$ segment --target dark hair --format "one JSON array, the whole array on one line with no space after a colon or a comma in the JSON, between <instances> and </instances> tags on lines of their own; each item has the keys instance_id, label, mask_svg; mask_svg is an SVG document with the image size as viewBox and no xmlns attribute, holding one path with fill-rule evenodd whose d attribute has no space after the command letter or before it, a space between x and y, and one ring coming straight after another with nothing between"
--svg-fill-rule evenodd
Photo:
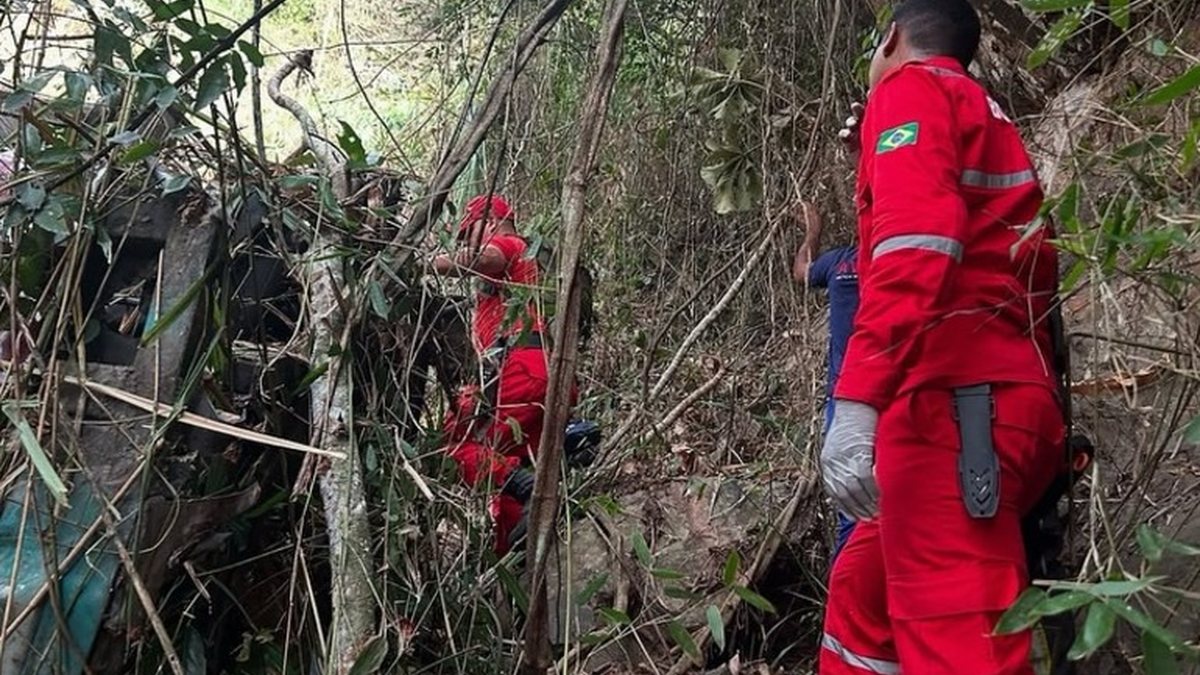
<instances>
[{"instance_id":1,"label":"dark hair","mask_svg":"<svg viewBox=\"0 0 1200 675\"><path fill-rule=\"evenodd\" d=\"M966 69L974 59L980 41L981 27L977 12L968 0L900 0L894 7L893 20L904 32L913 47L930 54L955 57Z\"/></svg>"}]
</instances>

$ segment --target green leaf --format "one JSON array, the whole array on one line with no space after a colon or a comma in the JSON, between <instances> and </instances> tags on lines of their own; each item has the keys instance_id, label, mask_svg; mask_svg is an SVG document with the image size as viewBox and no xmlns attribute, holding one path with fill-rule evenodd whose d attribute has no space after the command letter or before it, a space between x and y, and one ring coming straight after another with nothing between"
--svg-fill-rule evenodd
<instances>
[{"instance_id":1,"label":"green leaf","mask_svg":"<svg viewBox=\"0 0 1200 675\"><path fill-rule=\"evenodd\" d=\"M341 127L341 131L337 138L340 147L346 154L352 165L359 166L365 164L366 158L366 154L361 139L351 126L344 121L339 120Z\"/></svg>"},{"instance_id":2,"label":"green leaf","mask_svg":"<svg viewBox=\"0 0 1200 675\"><path fill-rule=\"evenodd\" d=\"M1175 657L1167 645L1149 632L1142 632L1143 658L1143 672L1147 675L1178 675L1180 671Z\"/></svg>"},{"instance_id":3,"label":"green leaf","mask_svg":"<svg viewBox=\"0 0 1200 675\"><path fill-rule=\"evenodd\" d=\"M145 33L149 28L142 19L137 15L125 8L120 6L115 6L112 10L114 16L132 28L134 33Z\"/></svg>"},{"instance_id":4,"label":"green leaf","mask_svg":"<svg viewBox=\"0 0 1200 675\"><path fill-rule=\"evenodd\" d=\"M128 65L133 61L131 44L129 38L122 33L121 29L110 21L106 21L103 25L97 28L94 37L94 53L98 65L109 66L114 65L114 56L120 56Z\"/></svg>"},{"instance_id":5,"label":"green leaf","mask_svg":"<svg viewBox=\"0 0 1200 675\"><path fill-rule=\"evenodd\" d=\"M725 626L723 618L720 611L716 606L710 605L706 611L707 624L713 640L718 649L723 652L726 645Z\"/></svg>"},{"instance_id":6,"label":"green leaf","mask_svg":"<svg viewBox=\"0 0 1200 675\"><path fill-rule=\"evenodd\" d=\"M49 492L58 503L65 506L67 502L67 489L25 418L20 409L20 405L14 401L5 401L2 406L2 410L17 430L19 438L33 465Z\"/></svg>"},{"instance_id":7,"label":"green leaf","mask_svg":"<svg viewBox=\"0 0 1200 675\"><path fill-rule=\"evenodd\" d=\"M1032 609L1032 613L1038 617L1052 616L1077 609L1095 601L1095 596L1083 591L1070 591L1051 594L1040 602Z\"/></svg>"},{"instance_id":8,"label":"green leaf","mask_svg":"<svg viewBox=\"0 0 1200 675\"><path fill-rule=\"evenodd\" d=\"M67 96L71 101L84 101L88 91L91 87L93 82L90 76L85 73L73 71L64 73L64 83Z\"/></svg>"},{"instance_id":9,"label":"green leaf","mask_svg":"<svg viewBox=\"0 0 1200 675\"><path fill-rule=\"evenodd\" d=\"M1200 65L1193 67L1174 80L1152 91L1140 100L1140 105L1159 105L1167 103L1189 93L1200 86Z\"/></svg>"},{"instance_id":10,"label":"green leaf","mask_svg":"<svg viewBox=\"0 0 1200 675\"><path fill-rule=\"evenodd\" d=\"M173 324L180 316L195 300L204 288L215 267L209 267L204 273L190 283L178 300L164 312L159 307L157 312L158 316L153 312L147 317L143 334L141 338L140 345L144 347L152 344L157 337Z\"/></svg>"},{"instance_id":11,"label":"green leaf","mask_svg":"<svg viewBox=\"0 0 1200 675\"><path fill-rule=\"evenodd\" d=\"M1069 660L1079 660L1091 655L1110 640L1115 630L1117 614L1105 604L1099 602L1090 605L1084 624L1068 654Z\"/></svg>"},{"instance_id":12,"label":"green leaf","mask_svg":"<svg viewBox=\"0 0 1200 675\"><path fill-rule=\"evenodd\" d=\"M194 0L177 0L173 2L165 2L162 0L146 0L154 15L156 20L165 21L177 18L192 8L194 4Z\"/></svg>"},{"instance_id":13,"label":"green leaf","mask_svg":"<svg viewBox=\"0 0 1200 675\"><path fill-rule=\"evenodd\" d=\"M238 47L255 68L262 68L265 62L265 59L260 50L251 42L240 40L238 43Z\"/></svg>"},{"instance_id":14,"label":"green leaf","mask_svg":"<svg viewBox=\"0 0 1200 675\"><path fill-rule=\"evenodd\" d=\"M295 190L307 186L315 186L320 182L317 177L308 175L288 175L279 177L276 181L280 188L284 190Z\"/></svg>"},{"instance_id":15,"label":"green leaf","mask_svg":"<svg viewBox=\"0 0 1200 675\"><path fill-rule=\"evenodd\" d=\"M359 654L350 670L348 675L371 675L379 671L382 667L387 654L388 645L385 637L375 636Z\"/></svg>"},{"instance_id":16,"label":"green leaf","mask_svg":"<svg viewBox=\"0 0 1200 675\"><path fill-rule=\"evenodd\" d=\"M184 630L182 656L184 675L207 675L206 645L204 639L195 628L189 625Z\"/></svg>"},{"instance_id":17,"label":"green leaf","mask_svg":"<svg viewBox=\"0 0 1200 675\"><path fill-rule=\"evenodd\" d=\"M602 608L596 611L604 620L614 625L630 625L632 622L629 616L625 613L614 608Z\"/></svg>"},{"instance_id":18,"label":"green leaf","mask_svg":"<svg viewBox=\"0 0 1200 675\"><path fill-rule=\"evenodd\" d=\"M776 614L776 609L770 601L753 591L743 586L735 586L733 590L743 601L761 610L772 614Z\"/></svg>"},{"instance_id":19,"label":"green leaf","mask_svg":"<svg viewBox=\"0 0 1200 675\"><path fill-rule=\"evenodd\" d=\"M1166 56L1169 52L1169 46L1161 39L1156 38L1149 44L1148 49L1152 55L1160 58Z\"/></svg>"},{"instance_id":20,"label":"green leaf","mask_svg":"<svg viewBox=\"0 0 1200 675\"><path fill-rule=\"evenodd\" d=\"M1184 441L1189 444L1200 444L1200 415L1191 420L1185 428L1183 435Z\"/></svg>"},{"instance_id":21,"label":"green leaf","mask_svg":"<svg viewBox=\"0 0 1200 675\"><path fill-rule=\"evenodd\" d=\"M51 233L64 236L70 234L64 210L59 199L51 198L35 215L34 222L37 226Z\"/></svg>"},{"instance_id":22,"label":"green leaf","mask_svg":"<svg viewBox=\"0 0 1200 675\"><path fill-rule=\"evenodd\" d=\"M669 634L674 641L682 650L682 651L696 663L700 663L700 652L694 640L689 632L676 620L671 620L667 625L667 629Z\"/></svg>"},{"instance_id":23,"label":"green leaf","mask_svg":"<svg viewBox=\"0 0 1200 675\"><path fill-rule=\"evenodd\" d=\"M1174 653L1192 653L1192 650L1182 638L1157 623L1143 613L1135 609L1126 602L1114 599L1104 599L1105 605L1124 620L1145 632L1151 633L1153 637L1169 647Z\"/></svg>"},{"instance_id":24,"label":"green leaf","mask_svg":"<svg viewBox=\"0 0 1200 675\"><path fill-rule=\"evenodd\" d=\"M667 597L679 600L688 601L694 601L700 598L700 595L693 591L672 585L665 587L663 592Z\"/></svg>"},{"instance_id":25,"label":"green leaf","mask_svg":"<svg viewBox=\"0 0 1200 675\"><path fill-rule=\"evenodd\" d=\"M197 89L195 108L199 110L207 107L219 98L230 86L229 79L225 69L224 61L219 61L208 67L200 79Z\"/></svg>"},{"instance_id":26,"label":"green leaf","mask_svg":"<svg viewBox=\"0 0 1200 675\"><path fill-rule=\"evenodd\" d=\"M1163 558L1165 551L1188 557L1200 555L1200 548L1173 540L1146 524L1141 524L1137 531L1137 540L1144 557L1151 562L1158 562Z\"/></svg>"},{"instance_id":27,"label":"green leaf","mask_svg":"<svg viewBox=\"0 0 1200 675\"><path fill-rule=\"evenodd\" d=\"M1065 14L1056 21L1046 33L1038 44L1028 57L1027 64L1030 69L1034 69L1042 65L1055 55L1080 26L1082 22L1084 14L1083 10L1077 9Z\"/></svg>"},{"instance_id":28,"label":"green leaf","mask_svg":"<svg viewBox=\"0 0 1200 675\"><path fill-rule=\"evenodd\" d=\"M184 189L190 184L191 176L183 175L178 175L167 178L163 183L163 196L165 196Z\"/></svg>"},{"instance_id":29,"label":"green leaf","mask_svg":"<svg viewBox=\"0 0 1200 675\"><path fill-rule=\"evenodd\" d=\"M1123 31L1127 31L1130 26L1130 5L1129 0L1109 0L1109 12L1111 20Z\"/></svg>"},{"instance_id":30,"label":"green leaf","mask_svg":"<svg viewBox=\"0 0 1200 675\"><path fill-rule=\"evenodd\" d=\"M231 30L225 26L217 23L209 23L204 26L204 30L213 37L218 40L226 38L231 34Z\"/></svg>"},{"instance_id":31,"label":"green leaf","mask_svg":"<svg viewBox=\"0 0 1200 675\"><path fill-rule=\"evenodd\" d=\"M609 576L605 573L602 573L592 578L576 596L575 600L578 605L586 605L604 586L607 582Z\"/></svg>"},{"instance_id":32,"label":"green leaf","mask_svg":"<svg viewBox=\"0 0 1200 675\"><path fill-rule=\"evenodd\" d=\"M137 142L141 139L141 133L135 130L125 130L115 134L109 138L109 144L127 146Z\"/></svg>"},{"instance_id":33,"label":"green leaf","mask_svg":"<svg viewBox=\"0 0 1200 675\"><path fill-rule=\"evenodd\" d=\"M1153 576L1140 579L1130 580L1106 581L1095 584L1086 589L1089 593L1099 597L1113 597L1130 595L1144 590L1166 578L1161 576Z\"/></svg>"},{"instance_id":34,"label":"green leaf","mask_svg":"<svg viewBox=\"0 0 1200 675\"><path fill-rule=\"evenodd\" d=\"M40 92L58 72L55 68L41 72L34 75L23 82L18 86L22 90L35 94Z\"/></svg>"},{"instance_id":35,"label":"green leaf","mask_svg":"<svg viewBox=\"0 0 1200 675\"><path fill-rule=\"evenodd\" d=\"M228 63L233 80L234 90L239 93L245 88L247 75L247 71L240 54L231 51L223 60Z\"/></svg>"},{"instance_id":36,"label":"green leaf","mask_svg":"<svg viewBox=\"0 0 1200 675\"><path fill-rule=\"evenodd\" d=\"M631 537L631 543L635 554L640 563L647 568L652 567L653 559L649 547L642 533L635 531Z\"/></svg>"},{"instance_id":37,"label":"green leaf","mask_svg":"<svg viewBox=\"0 0 1200 675\"><path fill-rule=\"evenodd\" d=\"M191 125L181 125L168 132L167 138L175 140L199 133L199 128Z\"/></svg>"},{"instance_id":38,"label":"green leaf","mask_svg":"<svg viewBox=\"0 0 1200 675\"><path fill-rule=\"evenodd\" d=\"M15 191L16 201L28 211L32 212L41 208L46 198L46 191L40 182L26 182L17 187Z\"/></svg>"},{"instance_id":39,"label":"green leaf","mask_svg":"<svg viewBox=\"0 0 1200 675\"><path fill-rule=\"evenodd\" d=\"M178 91L174 86L168 85L159 90L154 100L157 107L161 110L165 110L171 106L178 98Z\"/></svg>"},{"instance_id":40,"label":"green leaf","mask_svg":"<svg viewBox=\"0 0 1200 675\"><path fill-rule=\"evenodd\" d=\"M22 125L21 130L22 141L24 144L25 155L32 160L36 160L40 156L44 144L41 135L36 127L31 124L26 125Z\"/></svg>"},{"instance_id":41,"label":"green leaf","mask_svg":"<svg viewBox=\"0 0 1200 675\"><path fill-rule=\"evenodd\" d=\"M1147 524L1143 524L1138 527L1136 535L1138 544L1145 559L1151 562L1157 562L1162 559L1164 548L1162 544L1162 538L1160 534L1153 530Z\"/></svg>"},{"instance_id":42,"label":"green leaf","mask_svg":"<svg viewBox=\"0 0 1200 675\"><path fill-rule=\"evenodd\" d=\"M723 569L722 579L725 586L730 587L734 586L737 582L741 564L741 558L739 553L735 548L728 553Z\"/></svg>"},{"instance_id":43,"label":"green leaf","mask_svg":"<svg viewBox=\"0 0 1200 675\"><path fill-rule=\"evenodd\" d=\"M391 305L383 293L382 288L378 282L372 281L368 288L368 294L373 312L380 318L385 320L390 316L391 310Z\"/></svg>"},{"instance_id":44,"label":"green leaf","mask_svg":"<svg viewBox=\"0 0 1200 675\"><path fill-rule=\"evenodd\" d=\"M74 148L67 146L53 146L41 152L37 157L36 160L31 162L32 167L40 169L59 167L66 164L71 164L80 161L81 157L80 153Z\"/></svg>"},{"instance_id":45,"label":"green leaf","mask_svg":"<svg viewBox=\"0 0 1200 675\"><path fill-rule=\"evenodd\" d=\"M1024 8L1034 12L1054 12L1084 7L1089 4L1090 0L1022 0L1021 4Z\"/></svg>"},{"instance_id":46,"label":"green leaf","mask_svg":"<svg viewBox=\"0 0 1200 675\"><path fill-rule=\"evenodd\" d=\"M650 570L651 575L659 579L672 581L685 578L684 574L676 570L663 568L655 568Z\"/></svg>"},{"instance_id":47,"label":"green leaf","mask_svg":"<svg viewBox=\"0 0 1200 675\"><path fill-rule=\"evenodd\" d=\"M994 630L996 634L1002 635L1015 633L1023 631L1034 625L1041 616L1035 612L1036 608L1048 599L1048 594L1043 588L1031 586L1024 591L1007 611L1000 617Z\"/></svg>"},{"instance_id":48,"label":"green leaf","mask_svg":"<svg viewBox=\"0 0 1200 675\"><path fill-rule=\"evenodd\" d=\"M26 106L33 100L34 96L31 92L20 90L16 90L4 97L3 105L0 107L4 112L11 113L17 112Z\"/></svg>"},{"instance_id":49,"label":"green leaf","mask_svg":"<svg viewBox=\"0 0 1200 675\"><path fill-rule=\"evenodd\" d=\"M506 590L522 613L527 613L529 605L528 596L523 586L509 567L505 564L498 564L496 567L497 576L505 590Z\"/></svg>"},{"instance_id":50,"label":"green leaf","mask_svg":"<svg viewBox=\"0 0 1200 675\"><path fill-rule=\"evenodd\" d=\"M130 147L122 154L121 159L122 163L131 163L136 162L152 155L159 147L158 143L148 140L144 140Z\"/></svg>"}]
</instances>

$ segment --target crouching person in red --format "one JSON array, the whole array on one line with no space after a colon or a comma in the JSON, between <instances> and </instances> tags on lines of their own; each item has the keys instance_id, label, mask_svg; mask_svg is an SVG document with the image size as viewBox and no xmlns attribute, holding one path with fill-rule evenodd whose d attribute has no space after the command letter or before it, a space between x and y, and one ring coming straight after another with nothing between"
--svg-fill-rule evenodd
<instances>
[{"instance_id":1,"label":"crouching person in red","mask_svg":"<svg viewBox=\"0 0 1200 675\"><path fill-rule=\"evenodd\" d=\"M1055 291L1056 259L1048 230L1032 228L1044 196L1017 130L999 106L965 70L979 47L979 19L968 0L907 0L895 4L893 23L871 62L871 86L862 127L858 180L860 305L835 394L836 408L821 455L824 485L839 507L859 521L832 570L819 669L820 674L1031 675L1029 633L994 636L995 623L1028 583L1020 522L1060 470L1064 429L1052 373L1047 315Z\"/></svg>"},{"instance_id":2,"label":"crouching person in red","mask_svg":"<svg viewBox=\"0 0 1200 675\"><path fill-rule=\"evenodd\" d=\"M462 478L468 485L499 491L493 498L489 509L495 524L495 550L503 556L519 538L524 511L533 487L533 472L525 467L536 455L542 430L547 382L547 365L543 347L543 323L531 298L538 283L537 261L527 255L528 245L515 228L512 207L500 196L478 196L469 201L458 229L459 251L435 257L431 269L439 275L474 277L477 286L472 321L472 341L480 363L481 382L463 387L446 423L447 453L456 461Z\"/></svg>"}]
</instances>

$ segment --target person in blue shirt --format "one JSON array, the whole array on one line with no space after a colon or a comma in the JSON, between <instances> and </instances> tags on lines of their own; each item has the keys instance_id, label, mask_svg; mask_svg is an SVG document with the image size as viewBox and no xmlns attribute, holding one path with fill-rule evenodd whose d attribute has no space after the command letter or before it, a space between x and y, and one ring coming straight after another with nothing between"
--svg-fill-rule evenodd
<instances>
[{"instance_id":1,"label":"person in blue shirt","mask_svg":"<svg viewBox=\"0 0 1200 675\"><path fill-rule=\"evenodd\" d=\"M805 228L804 242L796 255L793 267L793 279L809 288L826 288L829 302L829 334L827 386L824 410L824 430L827 432L834 413L833 393L853 327L859 300L858 279L856 268L857 246L852 245L833 248L819 254L822 219L812 204L802 201L794 216ZM838 526L834 552L835 558L853 530L855 522L839 511L837 515Z\"/></svg>"}]
</instances>

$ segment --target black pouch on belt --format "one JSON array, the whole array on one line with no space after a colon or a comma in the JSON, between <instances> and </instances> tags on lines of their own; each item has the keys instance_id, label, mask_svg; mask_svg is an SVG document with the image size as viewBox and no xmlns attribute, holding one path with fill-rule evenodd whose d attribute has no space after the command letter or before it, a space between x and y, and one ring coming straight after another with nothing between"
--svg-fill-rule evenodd
<instances>
[{"instance_id":1,"label":"black pouch on belt","mask_svg":"<svg viewBox=\"0 0 1200 675\"><path fill-rule=\"evenodd\" d=\"M954 414L958 425L961 448L958 463L961 492L966 509L971 518L984 519L994 517L999 506L1000 475L998 461L993 444L992 427L994 408L991 386L985 384L954 389Z\"/></svg>"}]
</instances>

